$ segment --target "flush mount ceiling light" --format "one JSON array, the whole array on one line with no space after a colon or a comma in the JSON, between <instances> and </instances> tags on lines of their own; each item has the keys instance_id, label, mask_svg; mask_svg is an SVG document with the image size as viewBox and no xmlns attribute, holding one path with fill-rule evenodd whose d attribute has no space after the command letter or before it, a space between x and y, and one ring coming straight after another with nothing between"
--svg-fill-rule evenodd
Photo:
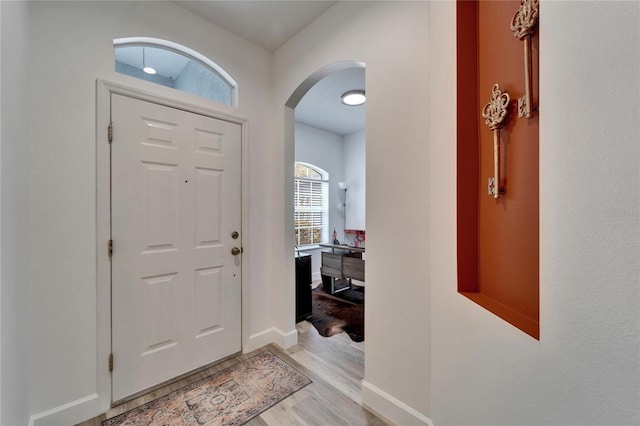
<instances>
[{"instance_id":1,"label":"flush mount ceiling light","mask_svg":"<svg viewBox=\"0 0 640 426\"><path fill-rule=\"evenodd\" d=\"M356 106L364 104L366 100L365 92L362 90L353 90L344 93L341 97L342 103L349 106Z\"/></svg>"},{"instance_id":2,"label":"flush mount ceiling light","mask_svg":"<svg viewBox=\"0 0 640 426\"><path fill-rule=\"evenodd\" d=\"M156 74L156 70L154 68L146 66L145 62L145 49L144 47L142 48L143 70L144 72L151 75Z\"/></svg>"}]
</instances>

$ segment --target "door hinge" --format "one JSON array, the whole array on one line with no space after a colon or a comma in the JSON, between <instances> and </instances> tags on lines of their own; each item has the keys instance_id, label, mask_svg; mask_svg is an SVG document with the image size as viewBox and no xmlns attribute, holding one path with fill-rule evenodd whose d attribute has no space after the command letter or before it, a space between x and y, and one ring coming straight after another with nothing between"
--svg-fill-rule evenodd
<instances>
[{"instance_id":1,"label":"door hinge","mask_svg":"<svg viewBox=\"0 0 640 426\"><path fill-rule=\"evenodd\" d=\"M108 361L108 367L110 372L114 371L113 370L114 364L114 358L113 353L110 353Z\"/></svg>"},{"instance_id":2,"label":"door hinge","mask_svg":"<svg viewBox=\"0 0 640 426\"><path fill-rule=\"evenodd\" d=\"M110 239L108 243L108 254L109 258L112 258L113 254L113 240Z\"/></svg>"},{"instance_id":3,"label":"door hinge","mask_svg":"<svg viewBox=\"0 0 640 426\"><path fill-rule=\"evenodd\" d=\"M111 143L113 139L113 124L111 121L108 126L108 142Z\"/></svg>"}]
</instances>

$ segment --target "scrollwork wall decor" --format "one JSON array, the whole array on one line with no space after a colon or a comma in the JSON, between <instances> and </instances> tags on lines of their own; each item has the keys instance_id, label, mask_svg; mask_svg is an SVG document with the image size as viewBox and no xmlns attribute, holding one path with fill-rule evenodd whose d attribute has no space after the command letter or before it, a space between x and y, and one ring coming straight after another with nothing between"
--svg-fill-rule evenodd
<instances>
[{"instance_id":1,"label":"scrollwork wall decor","mask_svg":"<svg viewBox=\"0 0 640 426\"><path fill-rule=\"evenodd\" d=\"M540 175L539 136L540 112L538 59L540 46L538 36L543 26L539 19L538 5L543 8L542 0L522 0L478 1L456 0L456 111L457 115L456 136L457 292L535 339L540 339L540 288L539 189ZM526 90L523 79L523 41L530 37L525 65L533 85ZM525 107L530 107L529 119L519 119L518 103L520 96L520 110L526 115Z\"/></svg>"},{"instance_id":2,"label":"scrollwork wall decor","mask_svg":"<svg viewBox=\"0 0 640 426\"><path fill-rule=\"evenodd\" d=\"M510 28L513 32L515 37L524 41L524 57L525 79L525 96L518 100L518 113L519 117L532 118L534 109L531 96L532 88L531 51L531 36L538 21L539 11L539 0L520 0L520 8L513 17Z\"/></svg>"},{"instance_id":3,"label":"scrollwork wall decor","mask_svg":"<svg viewBox=\"0 0 640 426\"><path fill-rule=\"evenodd\" d=\"M493 87L491 95L490 102L485 105L482 111L482 116L485 120L485 123L493 133L494 157L494 176L488 179L488 194L493 196L496 200L499 198L501 193L499 173L500 159L500 130L503 126L508 114L508 107L510 100L509 94L500 90L499 84L495 83Z\"/></svg>"}]
</instances>

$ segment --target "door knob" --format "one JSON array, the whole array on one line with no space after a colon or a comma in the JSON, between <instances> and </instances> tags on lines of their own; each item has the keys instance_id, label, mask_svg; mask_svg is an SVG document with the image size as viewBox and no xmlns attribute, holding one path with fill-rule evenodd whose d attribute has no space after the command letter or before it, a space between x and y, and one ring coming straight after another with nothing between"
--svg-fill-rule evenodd
<instances>
[{"instance_id":1,"label":"door knob","mask_svg":"<svg viewBox=\"0 0 640 426\"><path fill-rule=\"evenodd\" d=\"M233 247L231 250L231 254L235 256L240 254L241 253L241 249L237 247Z\"/></svg>"}]
</instances>

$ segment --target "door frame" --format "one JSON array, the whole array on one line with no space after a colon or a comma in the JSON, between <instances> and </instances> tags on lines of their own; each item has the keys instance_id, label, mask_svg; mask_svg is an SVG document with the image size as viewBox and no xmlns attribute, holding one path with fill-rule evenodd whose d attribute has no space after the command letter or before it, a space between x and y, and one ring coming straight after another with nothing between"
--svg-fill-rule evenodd
<instances>
[{"instance_id":1,"label":"door frame","mask_svg":"<svg viewBox=\"0 0 640 426\"><path fill-rule=\"evenodd\" d=\"M111 95L116 94L181 110L231 122L241 126L241 223L242 246L244 250L241 269L241 349L248 346L248 306L249 249L248 208L248 137L249 119L238 113L237 109L209 101L187 93L183 93L142 81L136 81L134 86L127 82L123 83L97 79L96 84L96 261L97 268L96 275L97 342L96 375L99 406L101 412L105 412L112 407L112 377L109 368L109 357L112 346L111 285L111 261L108 254L108 243L111 237L111 160L108 127L111 120ZM114 362L117 369L117 358Z\"/></svg>"}]
</instances>

